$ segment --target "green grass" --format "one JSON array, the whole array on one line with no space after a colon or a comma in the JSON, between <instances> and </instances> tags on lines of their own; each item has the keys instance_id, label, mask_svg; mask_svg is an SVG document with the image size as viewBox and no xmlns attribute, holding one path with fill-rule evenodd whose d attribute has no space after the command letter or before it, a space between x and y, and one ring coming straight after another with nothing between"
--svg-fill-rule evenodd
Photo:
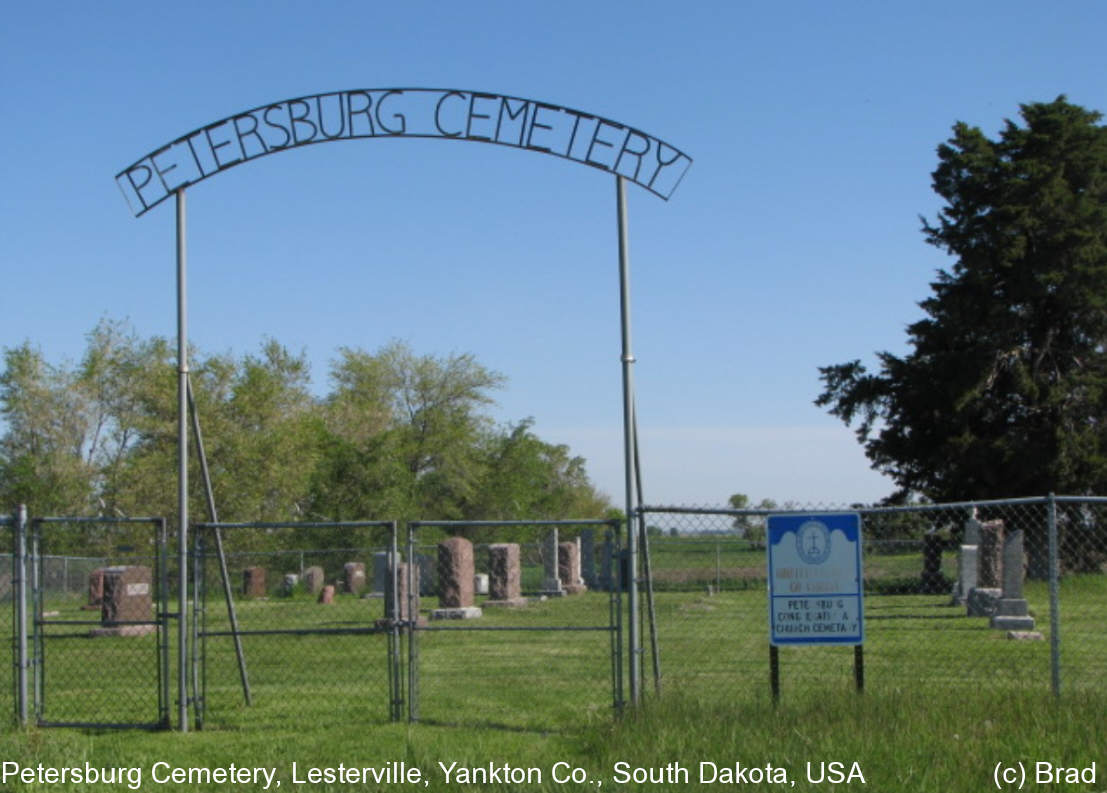
<instances>
[{"instance_id":1,"label":"green grass","mask_svg":"<svg viewBox=\"0 0 1107 793\"><path fill-rule=\"evenodd\" d=\"M376 787L340 783L292 786L292 768L376 765L403 760L431 779L430 790L597 790L672 790L697 788L700 763L784 768L796 790L828 790L806 780L807 763L840 762L846 774L856 763L867 784L847 788L886 791L979 791L992 788L995 765L1045 761L1083 768L1097 762L1097 783L1066 785L1065 790L1107 790L1107 634L1103 629L1107 576L1073 576L1061 583L1063 691L1059 701L1050 692L1048 589L1038 581L1027 584L1027 597L1046 641L1012 642L937 595L870 595L866 597L865 693L854 692L852 647L781 648L781 699L775 706L769 694L766 595L763 588L658 592L656 601L663 691L654 695L647 643L645 702L619 719L612 718L608 633L596 631L509 631L429 630L418 633L420 724L388 723L387 636L378 634L244 637L255 705L244 706L230 639L208 640L206 729L188 734L44 729L15 730L0 734L0 759L48 767L118 766L142 768L145 790L220 791L255 788L216 783L157 786L149 779L154 763L209 769L231 764L275 767L284 790L368 790ZM46 698L49 711L78 714L116 708L151 712L156 656L153 639L80 639L47 639ZM332 607L304 598L240 601L239 618L244 630L308 627L368 629L384 610L381 600L340 596ZM592 627L608 623L607 594L594 592L514 610L486 609L482 627ZM512 786L447 784L439 764L538 767L543 783ZM9 781L1 790L127 791L122 785L40 785ZM582 769L589 783L556 785L550 777L556 762ZM678 781L618 784L622 769L643 768ZM208 608L209 630L226 626L224 606L214 597ZM66 619L80 606L76 598L46 604ZM131 704L127 691L151 691Z\"/></svg>"}]
</instances>

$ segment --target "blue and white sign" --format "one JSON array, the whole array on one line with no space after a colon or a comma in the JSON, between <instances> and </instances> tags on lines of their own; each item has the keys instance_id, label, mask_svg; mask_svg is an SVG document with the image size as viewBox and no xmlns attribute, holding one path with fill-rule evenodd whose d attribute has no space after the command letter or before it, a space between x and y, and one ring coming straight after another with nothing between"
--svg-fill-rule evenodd
<instances>
[{"instance_id":1,"label":"blue and white sign","mask_svg":"<svg viewBox=\"0 0 1107 793\"><path fill-rule=\"evenodd\" d=\"M770 642L774 645L807 644L862 644L864 639L861 558L861 522L858 513L836 513L819 515L792 514L769 516L767 520Z\"/></svg>"}]
</instances>

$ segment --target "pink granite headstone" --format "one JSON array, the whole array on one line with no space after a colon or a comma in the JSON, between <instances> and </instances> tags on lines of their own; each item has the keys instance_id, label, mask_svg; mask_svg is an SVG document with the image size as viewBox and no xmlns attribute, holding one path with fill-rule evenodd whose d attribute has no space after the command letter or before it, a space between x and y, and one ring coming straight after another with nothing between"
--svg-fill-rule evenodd
<instances>
[{"instance_id":1,"label":"pink granite headstone","mask_svg":"<svg viewBox=\"0 0 1107 793\"><path fill-rule=\"evenodd\" d=\"M462 608L474 606L474 559L472 543L467 539L460 537L454 537L439 543L438 548L439 599L441 608Z\"/></svg>"}]
</instances>

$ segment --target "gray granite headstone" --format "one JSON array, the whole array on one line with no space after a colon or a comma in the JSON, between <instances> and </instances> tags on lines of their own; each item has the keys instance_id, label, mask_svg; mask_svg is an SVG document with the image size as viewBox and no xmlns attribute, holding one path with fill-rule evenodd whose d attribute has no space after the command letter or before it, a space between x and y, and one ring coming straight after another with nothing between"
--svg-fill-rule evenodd
<instances>
[{"instance_id":1,"label":"gray granite headstone","mask_svg":"<svg viewBox=\"0 0 1107 793\"><path fill-rule=\"evenodd\" d=\"M978 545L960 545L958 560L958 579L955 585L953 595L955 605L964 605L967 600L969 591L977 586L978 558Z\"/></svg>"},{"instance_id":2,"label":"gray granite headstone","mask_svg":"<svg viewBox=\"0 0 1107 793\"><path fill-rule=\"evenodd\" d=\"M320 593L325 583L324 579L325 575L323 568L319 566L310 566L303 572L303 585L310 594L315 595Z\"/></svg>"},{"instance_id":3,"label":"gray granite headstone","mask_svg":"<svg viewBox=\"0 0 1107 793\"><path fill-rule=\"evenodd\" d=\"M1023 583L1025 572L1024 534L1022 530L1016 530L1009 533L1004 540L1003 551L1003 584L1002 597L998 602L996 611L991 620L992 628L1014 631L1032 631L1035 625L1035 619L1029 615L1028 604L1023 595Z\"/></svg>"},{"instance_id":4,"label":"gray granite headstone","mask_svg":"<svg viewBox=\"0 0 1107 793\"><path fill-rule=\"evenodd\" d=\"M975 546L979 545L981 524L974 516L966 522L964 528L964 535L962 539L962 544Z\"/></svg>"},{"instance_id":5,"label":"gray granite headstone","mask_svg":"<svg viewBox=\"0 0 1107 793\"><path fill-rule=\"evenodd\" d=\"M389 552L385 551L383 552L375 552L373 555L373 568L372 593L382 595L386 592L386 588L388 584L388 562Z\"/></svg>"},{"instance_id":6,"label":"gray granite headstone","mask_svg":"<svg viewBox=\"0 0 1107 793\"><path fill-rule=\"evenodd\" d=\"M558 529L552 528L547 532L542 545L542 557L544 568L544 578L542 590L542 594L548 596L560 596L564 594L561 581L558 574L559 554Z\"/></svg>"},{"instance_id":7,"label":"gray granite headstone","mask_svg":"<svg viewBox=\"0 0 1107 793\"><path fill-rule=\"evenodd\" d=\"M581 576L585 585L590 588L596 588L599 584L596 569L595 546L595 533L593 528L583 528L580 533L580 556Z\"/></svg>"}]
</instances>

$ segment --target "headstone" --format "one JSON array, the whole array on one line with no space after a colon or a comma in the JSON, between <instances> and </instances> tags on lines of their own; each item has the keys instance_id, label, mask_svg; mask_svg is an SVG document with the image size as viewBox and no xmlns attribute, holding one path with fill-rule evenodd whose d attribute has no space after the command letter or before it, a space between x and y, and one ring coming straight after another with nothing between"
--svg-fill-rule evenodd
<instances>
[{"instance_id":1,"label":"headstone","mask_svg":"<svg viewBox=\"0 0 1107 793\"><path fill-rule=\"evenodd\" d=\"M137 636L146 635L155 631L153 607L153 588L150 568L145 566L119 566L104 568L101 619L104 627L92 631L92 636ZM115 623L143 623L121 625Z\"/></svg>"},{"instance_id":2,"label":"headstone","mask_svg":"<svg viewBox=\"0 0 1107 793\"><path fill-rule=\"evenodd\" d=\"M318 603L323 604L333 604L335 595L335 589L334 585L326 585L322 587L318 597Z\"/></svg>"},{"instance_id":3,"label":"headstone","mask_svg":"<svg viewBox=\"0 0 1107 793\"><path fill-rule=\"evenodd\" d=\"M323 588L325 581L325 576L323 568L319 566L311 566L306 569L303 574L303 583L306 590L312 595L316 595L320 593Z\"/></svg>"},{"instance_id":4,"label":"headstone","mask_svg":"<svg viewBox=\"0 0 1107 793\"><path fill-rule=\"evenodd\" d=\"M431 612L431 619L463 619L479 617L483 614L480 609L474 606L474 560L472 543L463 537L453 537L438 544L439 608Z\"/></svg>"},{"instance_id":5,"label":"headstone","mask_svg":"<svg viewBox=\"0 0 1107 793\"><path fill-rule=\"evenodd\" d=\"M614 576L613 572L615 564L613 543L610 534L605 540L601 548L601 559L599 575L599 582L600 588L604 591L614 591L615 585L613 580Z\"/></svg>"},{"instance_id":6,"label":"headstone","mask_svg":"<svg viewBox=\"0 0 1107 793\"><path fill-rule=\"evenodd\" d=\"M576 594L587 590L583 582L580 573L579 544L575 541L558 543L558 576L562 584L563 591L567 594Z\"/></svg>"},{"instance_id":7,"label":"headstone","mask_svg":"<svg viewBox=\"0 0 1107 793\"><path fill-rule=\"evenodd\" d=\"M548 596L561 596L565 594L558 574L559 556L558 530L551 527L544 540L542 546L542 557L544 568L544 579L541 594Z\"/></svg>"},{"instance_id":8,"label":"headstone","mask_svg":"<svg viewBox=\"0 0 1107 793\"><path fill-rule=\"evenodd\" d=\"M397 581L394 589L390 582L386 584L384 592L384 614L385 618L382 622L386 627L393 614L398 621L409 621L412 613L419 615L419 600L421 569L418 565L411 566L403 562L397 562L396 567ZM409 599L408 594L410 590L414 592L414 599ZM396 606L393 605L393 592L395 592ZM410 582L409 575L414 575L414 582Z\"/></svg>"},{"instance_id":9,"label":"headstone","mask_svg":"<svg viewBox=\"0 0 1107 793\"><path fill-rule=\"evenodd\" d=\"M364 563L360 562L347 562L344 566L344 581L345 591L358 596L366 588L366 576Z\"/></svg>"},{"instance_id":10,"label":"headstone","mask_svg":"<svg viewBox=\"0 0 1107 793\"><path fill-rule=\"evenodd\" d=\"M1004 524L1002 520L987 521L980 524L980 536L978 562L978 586L985 588L1000 588L1002 584L1002 552L1003 546Z\"/></svg>"},{"instance_id":11,"label":"headstone","mask_svg":"<svg viewBox=\"0 0 1107 793\"><path fill-rule=\"evenodd\" d=\"M971 617L991 617L995 615L1002 592L997 588L975 587L969 591L966 603L967 615Z\"/></svg>"},{"instance_id":12,"label":"headstone","mask_svg":"<svg viewBox=\"0 0 1107 793\"><path fill-rule=\"evenodd\" d=\"M438 579L437 574L437 558L424 554L415 553L415 557L416 563L420 570L418 580L420 585L419 594L422 596L428 596L434 594Z\"/></svg>"},{"instance_id":13,"label":"headstone","mask_svg":"<svg viewBox=\"0 0 1107 793\"><path fill-rule=\"evenodd\" d=\"M579 541L580 545L580 556L581 576L585 585L590 588L597 588L599 583L596 569L595 546L595 531L591 528L583 528L580 533Z\"/></svg>"},{"instance_id":14,"label":"headstone","mask_svg":"<svg viewBox=\"0 0 1107 793\"><path fill-rule=\"evenodd\" d=\"M969 590L966 604L968 616L984 616L991 617L995 615L1002 592L1001 587L1003 520L981 522L973 520L966 524L966 531L979 531L979 542L977 546L977 585Z\"/></svg>"},{"instance_id":15,"label":"headstone","mask_svg":"<svg viewBox=\"0 0 1107 793\"><path fill-rule=\"evenodd\" d=\"M375 552L373 555L373 576L371 593L384 596L388 583L388 562L389 552Z\"/></svg>"},{"instance_id":16,"label":"headstone","mask_svg":"<svg viewBox=\"0 0 1107 793\"><path fill-rule=\"evenodd\" d=\"M474 560L472 543L463 537L453 537L438 544L438 551L439 605L444 608L458 608L473 606Z\"/></svg>"},{"instance_id":17,"label":"headstone","mask_svg":"<svg viewBox=\"0 0 1107 793\"><path fill-rule=\"evenodd\" d=\"M262 567L255 566L243 569L243 593L244 597L265 597L267 593L266 584L266 570Z\"/></svg>"},{"instance_id":18,"label":"headstone","mask_svg":"<svg viewBox=\"0 0 1107 793\"><path fill-rule=\"evenodd\" d=\"M958 557L958 579L954 587L953 600L953 605L965 605L969 593L977 584L978 562L978 545L960 545Z\"/></svg>"},{"instance_id":19,"label":"headstone","mask_svg":"<svg viewBox=\"0 0 1107 793\"><path fill-rule=\"evenodd\" d=\"M1025 575L1024 535L1022 530L1015 530L1005 537L1003 547L1003 584L1002 597L998 602L996 611L990 620L993 628L1012 631L1032 631L1035 626L1035 619L1029 615L1028 604L1023 595L1023 582Z\"/></svg>"},{"instance_id":20,"label":"headstone","mask_svg":"<svg viewBox=\"0 0 1107 793\"><path fill-rule=\"evenodd\" d=\"M981 524L974 516L965 522L962 544L975 546L979 545L981 533Z\"/></svg>"},{"instance_id":21,"label":"headstone","mask_svg":"<svg viewBox=\"0 0 1107 793\"><path fill-rule=\"evenodd\" d=\"M516 543L497 543L488 546L489 556L489 600L485 602L485 606L525 606L527 602L521 594L520 546Z\"/></svg>"},{"instance_id":22,"label":"headstone","mask_svg":"<svg viewBox=\"0 0 1107 793\"><path fill-rule=\"evenodd\" d=\"M81 608L84 610L101 610L103 594L104 568L96 568L90 572L88 582L88 603Z\"/></svg>"},{"instance_id":23,"label":"headstone","mask_svg":"<svg viewBox=\"0 0 1107 793\"><path fill-rule=\"evenodd\" d=\"M474 577L474 595L489 595L489 574L477 573Z\"/></svg>"},{"instance_id":24,"label":"headstone","mask_svg":"<svg viewBox=\"0 0 1107 793\"><path fill-rule=\"evenodd\" d=\"M292 594L296 587L299 581L299 575L290 573L283 576L282 587L281 591L283 595L288 596Z\"/></svg>"},{"instance_id":25,"label":"headstone","mask_svg":"<svg viewBox=\"0 0 1107 793\"><path fill-rule=\"evenodd\" d=\"M942 554L945 543L942 537L933 533L924 534L922 547L923 557L923 566L920 584L920 591L927 594L941 592L946 589L946 582L941 570L942 564Z\"/></svg>"}]
</instances>

